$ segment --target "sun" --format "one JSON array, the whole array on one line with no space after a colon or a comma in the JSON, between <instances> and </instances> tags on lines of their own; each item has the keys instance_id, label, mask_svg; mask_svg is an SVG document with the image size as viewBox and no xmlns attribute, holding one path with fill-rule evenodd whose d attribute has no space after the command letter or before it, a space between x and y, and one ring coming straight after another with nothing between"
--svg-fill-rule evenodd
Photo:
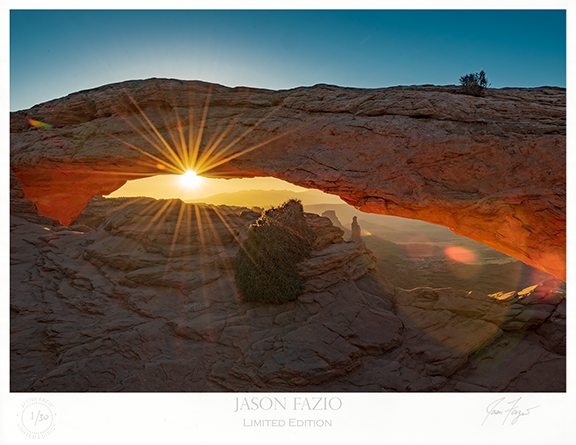
<instances>
[{"instance_id":1,"label":"sun","mask_svg":"<svg viewBox=\"0 0 576 445\"><path fill-rule=\"evenodd\" d=\"M181 184L188 188L194 188L201 184L201 177L196 174L197 173L191 170L188 170L180 176L180 178Z\"/></svg>"}]
</instances>

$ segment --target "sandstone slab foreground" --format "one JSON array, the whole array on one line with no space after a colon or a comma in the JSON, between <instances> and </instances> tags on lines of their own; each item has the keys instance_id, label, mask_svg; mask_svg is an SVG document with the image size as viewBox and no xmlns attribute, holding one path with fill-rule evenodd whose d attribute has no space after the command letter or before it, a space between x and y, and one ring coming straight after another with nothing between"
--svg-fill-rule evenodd
<instances>
[{"instance_id":1,"label":"sandstone slab foreground","mask_svg":"<svg viewBox=\"0 0 576 445\"><path fill-rule=\"evenodd\" d=\"M279 91L245 88L232 88L195 81L152 79L119 83L77 93L11 114L11 168L22 182L25 195L44 214L69 225L95 196L113 192L129 179L183 171L192 167L205 176L231 178L269 176L336 195L362 211L417 219L442 225L553 275L565 281L566 199L566 89L552 87L489 89L485 97L465 96L454 86L427 86L359 89L322 85ZM30 119L49 124L39 128L29 124Z\"/></svg>"},{"instance_id":2,"label":"sandstone slab foreground","mask_svg":"<svg viewBox=\"0 0 576 445\"><path fill-rule=\"evenodd\" d=\"M186 204L181 201L140 198L115 199L95 198L74 224L68 227L51 218L40 216L33 204L24 199L20 181L11 175L10 388L11 392L152 391L275 391L333 392L428 391L566 392L566 294L542 283L522 290L491 294L450 288L396 288L375 273L376 257L361 243L343 239L343 231L332 225L328 218L306 213L307 223L316 235L313 254L299 266L306 279L305 291L296 300L281 304L247 303L240 298L233 277L233 264L242 242L259 213L243 208Z\"/></svg>"}]
</instances>

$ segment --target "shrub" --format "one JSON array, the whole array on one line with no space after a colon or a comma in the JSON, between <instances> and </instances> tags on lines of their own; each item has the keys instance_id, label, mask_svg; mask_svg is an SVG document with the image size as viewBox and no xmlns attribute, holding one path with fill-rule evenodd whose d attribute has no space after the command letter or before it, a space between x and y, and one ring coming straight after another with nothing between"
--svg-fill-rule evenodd
<instances>
[{"instance_id":1,"label":"shrub","mask_svg":"<svg viewBox=\"0 0 576 445\"><path fill-rule=\"evenodd\" d=\"M484 95L485 89L490 85L487 80L484 71L480 69L480 72L470 74L460 77L460 84L462 85L464 94L476 96L478 97Z\"/></svg>"},{"instance_id":2,"label":"shrub","mask_svg":"<svg viewBox=\"0 0 576 445\"><path fill-rule=\"evenodd\" d=\"M248 301L270 303L279 303L295 300L302 291L304 281L297 271L297 264L310 255L314 238L314 234L306 222L301 202L297 200L290 200L277 208L273 208L264 212L255 224L250 226L248 236L242 247L237 254L234 265L234 272L236 284L244 300Z\"/></svg>"}]
</instances>

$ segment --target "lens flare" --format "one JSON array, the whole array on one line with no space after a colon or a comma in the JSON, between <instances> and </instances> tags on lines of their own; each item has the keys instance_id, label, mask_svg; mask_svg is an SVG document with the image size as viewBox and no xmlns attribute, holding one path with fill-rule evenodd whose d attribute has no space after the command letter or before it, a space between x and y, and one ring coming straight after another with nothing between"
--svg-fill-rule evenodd
<instances>
[{"instance_id":1,"label":"lens flare","mask_svg":"<svg viewBox=\"0 0 576 445\"><path fill-rule=\"evenodd\" d=\"M449 258L457 262L469 264L475 262L477 258L475 253L463 247L459 246L450 246L445 249L444 252Z\"/></svg>"},{"instance_id":2,"label":"lens flare","mask_svg":"<svg viewBox=\"0 0 576 445\"><path fill-rule=\"evenodd\" d=\"M53 128L53 125L39 121L33 119L29 119L28 122L30 125L35 127L45 129L49 129Z\"/></svg>"}]
</instances>

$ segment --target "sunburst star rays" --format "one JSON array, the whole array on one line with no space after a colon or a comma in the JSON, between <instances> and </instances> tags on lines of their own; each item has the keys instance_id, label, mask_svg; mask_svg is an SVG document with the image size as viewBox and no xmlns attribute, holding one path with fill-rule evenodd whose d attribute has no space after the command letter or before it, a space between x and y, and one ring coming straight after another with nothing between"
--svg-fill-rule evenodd
<instances>
[{"instance_id":1,"label":"sunburst star rays","mask_svg":"<svg viewBox=\"0 0 576 445\"><path fill-rule=\"evenodd\" d=\"M222 116L221 110L211 113L210 104L214 86L209 86L206 90L200 91L189 90L188 110L184 112L185 106L173 106L170 110L139 103L124 89L127 99L118 114L131 132L125 133L114 133L101 129L104 133L140 155L135 162L143 168L141 172L126 172L126 176L154 176L158 174L181 174L183 180L193 179L224 165L230 161L280 139L310 123L297 124L282 132L274 126L264 129L270 136L263 141L250 144L248 136L281 109L279 105L265 112L250 110L245 119L239 118L249 105L240 110L237 105L232 114ZM155 202L142 208L141 212L149 216L140 220L136 217L132 226L134 231L125 242L130 251L126 257L127 262L134 258L135 263L127 266L128 271L140 267L137 258L140 242L157 244L164 258L162 262L163 277L159 280L169 284L187 278L191 281L172 291L179 292L182 303L192 298L208 302L215 292L240 301L240 296L234 284L231 250L243 248L238 229L239 219L216 207L206 207L175 200ZM193 105L203 103L201 110ZM178 279L172 280L175 273L180 274ZM232 236L222 234L227 230ZM214 281L216 273L221 276Z\"/></svg>"},{"instance_id":2,"label":"sunburst star rays","mask_svg":"<svg viewBox=\"0 0 576 445\"><path fill-rule=\"evenodd\" d=\"M123 112L117 113L133 132L131 137L123 138L103 129L99 130L149 159L136 161L144 168L141 176L154 176L158 174L185 174L190 171L198 175L203 175L239 157L280 139L309 124L305 122L279 132L277 128L270 130L270 136L263 141L246 146L248 136L282 108L281 103L264 114L247 116L243 123L239 117L247 108L246 104L242 110L234 109L235 115L210 117L210 104L213 88L211 84L206 91L200 93L205 95L200 118L194 111L198 109L193 105L198 102L193 89L189 89L188 121L183 120L182 107L175 106L169 111L159 108L146 109L134 99L128 91L124 90L127 100L123 102ZM118 110L118 106L109 105Z\"/></svg>"}]
</instances>

